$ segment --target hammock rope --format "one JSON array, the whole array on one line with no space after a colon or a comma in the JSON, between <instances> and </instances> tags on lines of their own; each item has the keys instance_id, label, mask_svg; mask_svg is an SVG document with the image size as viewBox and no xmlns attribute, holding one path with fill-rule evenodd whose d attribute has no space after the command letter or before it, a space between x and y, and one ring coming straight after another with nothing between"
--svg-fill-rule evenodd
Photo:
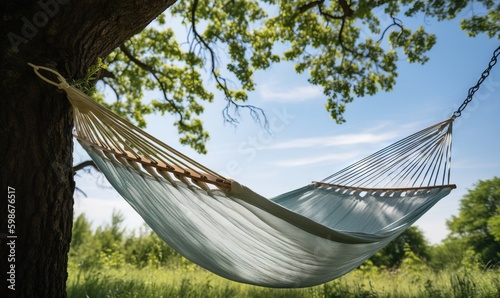
<instances>
[{"instance_id":1,"label":"hammock rope","mask_svg":"<svg viewBox=\"0 0 500 298\"><path fill-rule=\"evenodd\" d=\"M451 152L452 138L452 125L454 117L431 126L405 138L363 159L324 179L320 182L326 184L340 185L351 188L397 188L430 187L438 186L447 187L450 183Z\"/></svg>"}]
</instances>

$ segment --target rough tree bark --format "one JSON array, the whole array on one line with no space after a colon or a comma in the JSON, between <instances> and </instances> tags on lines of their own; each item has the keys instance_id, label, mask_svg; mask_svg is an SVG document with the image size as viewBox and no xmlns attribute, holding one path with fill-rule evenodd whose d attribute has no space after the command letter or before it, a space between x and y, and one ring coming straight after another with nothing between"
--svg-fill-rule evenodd
<instances>
[{"instance_id":1,"label":"rough tree bark","mask_svg":"<svg viewBox=\"0 0 500 298\"><path fill-rule=\"evenodd\" d=\"M2 286L0 293L7 293L1 297L66 297L67 257L71 236L74 185L72 163L72 117L71 108L63 93L38 79L27 65L28 62L51 67L57 70L70 81L83 77L86 71L99 57L103 58L129 38L139 32L157 16L175 2L174 0L3 0L0 5L2 15L0 30L0 179L1 190L0 209L0 267Z\"/></svg>"}]
</instances>

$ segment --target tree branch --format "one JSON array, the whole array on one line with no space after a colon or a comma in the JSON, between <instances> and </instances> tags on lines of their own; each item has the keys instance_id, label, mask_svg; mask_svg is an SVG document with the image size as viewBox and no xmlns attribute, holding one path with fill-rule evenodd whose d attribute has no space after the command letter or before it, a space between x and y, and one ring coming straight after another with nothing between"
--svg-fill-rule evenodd
<instances>
[{"instance_id":1,"label":"tree branch","mask_svg":"<svg viewBox=\"0 0 500 298\"><path fill-rule=\"evenodd\" d=\"M346 19L354 15L354 10L351 8L349 3L345 0L338 0L338 3L343 11L342 15L335 16L330 13L326 12L323 8L324 4L324 0L317 0L319 1L314 1L303 5L298 8L299 12L293 17L295 18L298 14L303 13L309 10L314 7L318 7L320 14L327 20L341 20L341 24L338 33L337 38L338 42L342 49L349 52L355 56L355 57L362 56L362 55L344 45L342 37L344 28L345 28Z\"/></svg>"},{"instance_id":2,"label":"tree branch","mask_svg":"<svg viewBox=\"0 0 500 298\"><path fill-rule=\"evenodd\" d=\"M314 1L303 5L299 7L299 14L302 13L303 13L312 8L316 6L320 7L324 2L324 0L317 0L319 1Z\"/></svg>"},{"instance_id":3,"label":"tree branch","mask_svg":"<svg viewBox=\"0 0 500 298\"><path fill-rule=\"evenodd\" d=\"M382 40L385 34L391 27L396 26L400 28L401 30L400 34L398 37L398 42L402 32L404 29L404 27L402 25L402 21L399 19L392 16L391 16L393 23L388 26L383 32L380 38L377 42L383 41Z\"/></svg>"},{"instance_id":4,"label":"tree branch","mask_svg":"<svg viewBox=\"0 0 500 298\"><path fill-rule=\"evenodd\" d=\"M338 32L337 39L339 43L343 50L348 52L352 54L356 58L361 56L366 58L368 56L357 52L357 51L346 46L345 45L343 41L342 34L343 36L343 29L344 31L346 21L344 17L341 22L341 26Z\"/></svg>"},{"instance_id":5,"label":"tree branch","mask_svg":"<svg viewBox=\"0 0 500 298\"><path fill-rule=\"evenodd\" d=\"M354 12L350 6L351 5L344 0L339 0L338 2L342 9L344 14L343 15L344 18L351 17L354 13Z\"/></svg>"},{"instance_id":6,"label":"tree branch","mask_svg":"<svg viewBox=\"0 0 500 298\"><path fill-rule=\"evenodd\" d=\"M198 32L196 26L196 12L198 5L198 0L193 0L191 11L191 30L194 35L194 39L200 44L209 52L211 65L210 71L220 89L224 92L227 102L226 106L223 110L223 116L225 121L234 124L238 123L237 119L231 115L230 110L233 106L236 114L239 115L239 108L249 109L250 114L255 121L260 123L262 117L264 120L264 127L268 128L268 121L264 112L261 108L251 105L241 105L235 102L232 98L228 87L227 86L227 80L219 75L216 70L216 54L210 45Z\"/></svg>"},{"instance_id":7,"label":"tree branch","mask_svg":"<svg viewBox=\"0 0 500 298\"><path fill-rule=\"evenodd\" d=\"M176 103L176 102L168 97L166 89L163 83L159 78L158 74L163 75L160 71L158 71L151 66L141 61L133 55L127 47L123 43L119 48L126 56L130 60L134 63L139 67L148 72L154 77L158 84L163 94L164 99L171 104L173 108L178 115L180 119L179 120L179 125L184 125L183 115Z\"/></svg>"},{"instance_id":8,"label":"tree branch","mask_svg":"<svg viewBox=\"0 0 500 298\"><path fill-rule=\"evenodd\" d=\"M120 101L120 97L119 93L114 86L105 80L103 80L104 84L105 84L109 87L110 87L113 92L114 92L116 99L116 101Z\"/></svg>"},{"instance_id":9,"label":"tree branch","mask_svg":"<svg viewBox=\"0 0 500 298\"><path fill-rule=\"evenodd\" d=\"M344 0L338 0L338 2L343 12L343 14L341 15L335 16L323 10L324 0L318 0L303 5L298 8L298 12L294 17L311 9L314 7L318 7L320 14L329 19L344 19L350 17L354 14L354 12L348 3Z\"/></svg>"},{"instance_id":10,"label":"tree branch","mask_svg":"<svg viewBox=\"0 0 500 298\"><path fill-rule=\"evenodd\" d=\"M112 78L112 79L116 78L114 74L107 69L100 69L99 72L98 78L95 80L103 80L105 78Z\"/></svg>"},{"instance_id":11,"label":"tree branch","mask_svg":"<svg viewBox=\"0 0 500 298\"><path fill-rule=\"evenodd\" d=\"M96 170L100 172L100 170L94 162L93 160L89 160L82 162L78 164L73 167L73 172L76 174L77 171L84 169L84 168L89 166L94 168Z\"/></svg>"},{"instance_id":12,"label":"tree branch","mask_svg":"<svg viewBox=\"0 0 500 298\"><path fill-rule=\"evenodd\" d=\"M214 51L208 43L198 32L196 26L196 13L198 2L198 0L194 0L193 5L191 11L191 29L194 35L194 39L203 45L204 48L209 51L211 63L211 70L210 68L211 73L214 77L218 86L222 89L225 94L226 98L230 98L229 91L227 87L227 83L226 79L219 76L216 72L216 56Z\"/></svg>"},{"instance_id":13,"label":"tree branch","mask_svg":"<svg viewBox=\"0 0 500 298\"><path fill-rule=\"evenodd\" d=\"M144 63L134 56L127 47L123 44L118 48L125 54L127 58L133 62L138 66L144 70L145 70L153 74L156 74L157 72L153 67L145 63Z\"/></svg>"}]
</instances>

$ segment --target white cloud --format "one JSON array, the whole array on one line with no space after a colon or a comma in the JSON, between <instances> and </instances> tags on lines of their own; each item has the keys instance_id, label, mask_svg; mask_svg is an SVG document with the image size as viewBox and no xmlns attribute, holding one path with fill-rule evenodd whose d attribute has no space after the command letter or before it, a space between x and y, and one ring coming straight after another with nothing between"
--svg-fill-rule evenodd
<instances>
[{"instance_id":1,"label":"white cloud","mask_svg":"<svg viewBox=\"0 0 500 298\"><path fill-rule=\"evenodd\" d=\"M328 147L345 146L365 144L375 144L389 140L394 139L398 134L394 132L389 132L387 133L378 134L372 133L344 134L343 135L319 137L301 138L283 142L271 145L269 148L274 149L309 148L310 147Z\"/></svg>"},{"instance_id":2,"label":"white cloud","mask_svg":"<svg viewBox=\"0 0 500 298\"><path fill-rule=\"evenodd\" d=\"M344 162L349 160L354 161L365 156L372 153L373 145L380 149L386 142L390 143L402 136L407 134L408 128L404 127L393 128L392 123L384 123L375 127L373 126L359 133L351 133L332 136L323 136L294 139L270 145L268 148L281 150L292 149L300 149L311 148L309 151L310 156L302 158L290 159L272 162L274 166L290 167L303 166L318 163L322 163L332 161ZM326 154L317 154L321 148L336 148L336 153L329 152Z\"/></svg>"},{"instance_id":3,"label":"white cloud","mask_svg":"<svg viewBox=\"0 0 500 298\"><path fill-rule=\"evenodd\" d=\"M291 159L273 162L273 165L277 166L286 167L296 167L314 164L317 163L322 163L330 161L344 161L353 159L359 155L357 152L351 151L349 152L332 154L311 156L309 157L295 159Z\"/></svg>"},{"instance_id":4,"label":"white cloud","mask_svg":"<svg viewBox=\"0 0 500 298\"><path fill-rule=\"evenodd\" d=\"M320 88L316 86L310 85L297 86L285 89L274 86L263 84L259 90L260 95L263 100L271 101L284 102L300 102L310 100L317 97L321 96L322 92Z\"/></svg>"},{"instance_id":5,"label":"white cloud","mask_svg":"<svg viewBox=\"0 0 500 298\"><path fill-rule=\"evenodd\" d=\"M500 166L500 164L496 163L496 161L486 162L479 163L477 160L462 160L464 159L453 162L453 168L456 169L478 170L481 169L492 169L496 168Z\"/></svg>"}]
</instances>

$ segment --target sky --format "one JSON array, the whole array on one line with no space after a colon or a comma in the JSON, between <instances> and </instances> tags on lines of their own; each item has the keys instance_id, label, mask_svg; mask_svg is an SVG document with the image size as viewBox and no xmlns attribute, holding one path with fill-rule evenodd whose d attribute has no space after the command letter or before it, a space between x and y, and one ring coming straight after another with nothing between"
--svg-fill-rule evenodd
<instances>
[{"instance_id":1,"label":"sky","mask_svg":"<svg viewBox=\"0 0 500 298\"><path fill-rule=\"evenodd\" d=\"M208 105L202 119L211 137L207 144L208 154L202 155L187 147L180 145L171 117L152 116L147 118L148 124L147 131L164 142L222 175L236 180L269 198L322 179L398 140L428 126L448 118L466 98L468 89L475 85L500 42L482 35L472 38L459 29L458 21L439 22L422 18L416 18L408 22L424 25L428 31L437 35L437 43L429 53L430 60L424 65L410 64L405 61L398 63L399 74L395 88L390 92L380 92L374 96L357 99L348 105L345 114L346 123L339 125L332 121L324 107L326 100L321 90L307 82L307 74L299 75L294 72L292 63L273 65L268 71L255 73L256 91L249 94L249 103L264 109L271 125L268 133L243 112L238 126L224 124L221 112L225 105L222 95L217 92L215 103ZM415 223L431 244L437 244L447 236L446 220L459 213L460 200L478 181L500 176L500 65L496 65L460 118L454 122L451 182L458 187ZM110 222L112 211L120 211L125 217L124 225L130 230L137 230L143 223L142 219L112 188L102 176L95 172L88 173L80 171L75 178L77 187L85 193L77 192L75 196L75 216L83 212L95 227ZM76 143L74 159L75 163L90 159ZM214 84L214 80L207 80L205 84Z\"/></svg>"}]
</instances>

